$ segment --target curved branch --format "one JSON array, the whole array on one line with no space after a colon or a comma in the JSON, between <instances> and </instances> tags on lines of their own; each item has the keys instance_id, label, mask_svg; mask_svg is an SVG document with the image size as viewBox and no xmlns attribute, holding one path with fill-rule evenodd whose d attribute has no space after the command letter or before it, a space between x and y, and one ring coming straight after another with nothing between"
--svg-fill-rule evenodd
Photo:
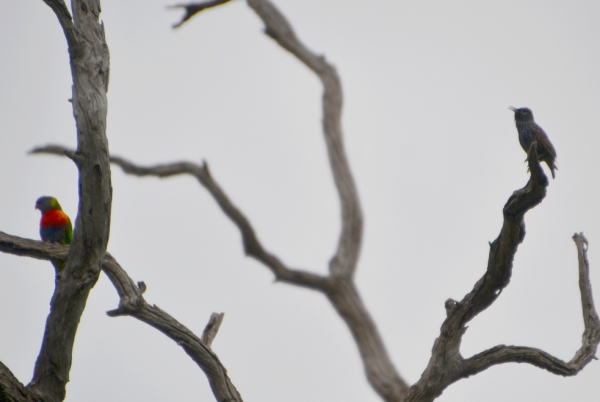
<instances>
[{"instance_id":1,"label":"curved branch","mask_svg":"<svg viewBox=\"0 0 600 402\"><path fill-rule=\"evenodd\" d=\"M464 362L465 368L465 375L468 376L481 372L495 365L512 362L517 363L528 363L537 367L558 375L567 376L576 374L581 368L578 369L540 349L529 347L499 345L471 357Z\"/></svg>"},{"instance_id":2,"label":"curved branch","mask_svg":"<svg viewBox=\"0 0 600 402\"><path fill-rule=\"evenodd\" d=\"M367 379L372 387L384 401L398 401L407 393L409 386L399 374L390 359L382 339L374 322L362 301L361 297L352 279L344 276L333 278L333 283L328 289L326 295L340 316L347 325L352 334L360 353Z\"/></svg>"},{"instance_id":3,"label":"curved branch","mask_svg":"<svg viewBox=\"0 0 600 402\"><path fill-rule=\"evenodd\" d=\"M248 4L262 20L265 25L265 33L273 39L282 47L287 50L295 56L318 76L324 87L322 103L323 113L323 131L334 180L340 200L342 213L342 227L337 249L330 262L330 271L333 276L344 275L353 276L359 256L361 246L363 221L357 189L346 156L342 137L341 118L343 97L340 79L335 68L326 61L324 56L317 56L305 47L297 38L290 24L274 5L267 0L247 0Z\"/></svg>"},{"instance_id":4,"label":"curved branch","mask_svg":"<svg viewBox=\"0 0 600 402\"><path fill-rule=\"evenodd\" d=\"M323 132L334 181L341 204L341 231L336 250L329 264L330 275L318 289L324 291L338 313L348 326L357 344L368 380L376 392L386 401L397 401L408 391L408 385L400 376L391 361L375 324L363 304L360 296L352 281L359 257L362 240L363 219L357 189L345 153L341 124L341 118L343 98L341 83L335 68L326 61L324 57L315 55L297 38L290 24L274 5L269 0L247 0L248 5L256 12L265 25L265 33L296 57L317 75L322 82L324 90L322 99L323 121ZM264 261L269 267L273 263ZM294 283L299 284L298 279L294 278ZM247 241L243 240L248 251Z\"/></svg>"},{"instance_id":5,"label":"curved branch","mask_svg":"<svg viewBox=\"0 0 600 402\"><path fill-rule=\"evenodd\" d=\"M594 303L589 272L589 263L587 257L588 242L582 233L575 233L573 239L576 244L578 252L578 261L579 283L581 296L582 308L585 329L583 336L583 346L576 354L574 358L571 362L577 362L588 359L584 356L591 354L593 356L597 347L600 328L600 320L596 311ZM589 350L593 342L594 351Z\"/></svg>"},{"instance_id":6,"label":"curved branch","mask_svg":"<svg viewBox=\"0 0 600 402\"><path fill-rule=\"evenodd\" d=\"M142 282L137 287L112 256L106 253L103 263L103 269L117 290L120 298L119 308L106 313L112 317L126 315L131 316L155 328L176 342L196 363L206 375L216 400L221 401L242 402L241 396L227 375L227 371L215 353L211 350L210 345L205 344L190 330L181 324L177 320L155 305L149 305L144 299L142 294L146 287ZM216 330L212 336L216 336Z\"/></svg>"},{"instance_id":7,"label":"curved branch","mask_svg":"<svg viewBox=\"0 0 600 402\"><path fill-rule=\"evenodd\" d=\"M201 166L190 162L181 162L144 167L136 165L120 157L110 156L110 162L122 168L125 173L141 177L150 176L165 178L185 174L193 176L208 190L222 210L233 222L239 229L242 235L244 247L246 254L258 260L270 268L277 280L313 289L324 289L328 283L327 278L319 275L299 270L290 269L273 254L265 250L258 238L252 226L246 217L232 202L213 178L206 163ZM72 150L56 145L49 145L42 147L37 147L29 152L33 154L52 154L62 156L70 154Z\"/></svg>"},{"instance_id":8,"label":"curved branch","mask_svg":"<svg viewBox=\"0 0 600 402\"><path fill-rule=\"evenodd\" d=\"M430 361L420 380L412 387L404 401L433 401L449 385L458 380L480 372L496 364L511 362L529 363L559 375L574 375L584 367L594 356L600 337L600 327L597 315L594 309L586 253L583 245L587 244L582 234L573 236L578 247L580 284L585 325L582 347L571 361L567 363L541 350L533 348L500 345L485 351L465 360L460 354L460 344L468 322L494 302L510 281L513 259L519 245L525 237L524 216L526 212L540 203L546 195L547 179L537 159L536 143L534 142L528 151L528 163L531 174L530 179L524 188L514 192L503 208L504 221L500 234L496 240L490 244L490 251L487 270L485 274L475 285L472 291L459 302L450 299L446 302L447 318L442 325L440 335L435 341Z\"/></svg>"},{"instance_id":9,"label":"curved branch","mask_svg":"<svg viewBox=\"0 0 600 402\"><path fill-rule=\"evenodd\" d=\"M70 53L77 49L78 35L77 31L74 26L73 22L72 17L64 1L65 0L43 0L53 11L57 17L62 28L67 41Z\"/></svg>"},{"instance_id":10,"label":"curved branch","mask_svg":"<svg viewBox=\"0 0 600 402\"><path fill-rule=\"evenodd\" d=\"M573 236L578 252L579 282L582 304L582 310L585 329L582 338L582 346L575 354L571 361L567 362L555 357L544 351L535 348L499 345L474 356L464 361L466 375L476 374L494 365L510 362L528 363L558 375L567 376L574 376L585 367L595 356L600 339L600 321L594 305L589 274L589 263L587 259L587 241L582 232Z\"/></svg>"},{"instance_id":11,"label":"curved branch","mask_svg":"<svg viewBox=\"0 0 600 402\"><path fill-rule=\"evenodd\" d=\"M342 213L342 228L336 251L330 262L330 271L332 275L354 275L360 251L362 239L362 214L357 189L346 157L341 126L341 118L343 97L340 79L335 68L326 61L324 56L318 56L310 51L297 38L290 24L274 5L267 0L247 0L248 4L257 14L265 25L265 33L273 39L282 47L287 50L295 56L318 76L324 87L322 106L323 110L323 131L334 180L340 200ZM208 2L181 4L173 7L185 8L186 12L182 20L175 26L179 26L197 13L207 8L222 4L229 0L217 0Z\"/></svg>"},{"instance_id":12,"label":"curved branch","mask_svg":"<svg viewBox=\"0 0 600 402\"><path fill-rule=\"evenodd\" d=\"M242 398L227 375L227 371L214 352L210 349L210 345L206 344L191 331L167 313L156 306L149 305L142 296L145 286L141 281L137 286L134 282L109 253L105 253L102 262L102 268L116 289L120 299L119 306L116 310L109 311L107 314L114 317L124 315L131 316L157 329L180 345L205 373L217 401L242 402ZM69 253L69 246L62 245L26 239L0 232L0 252L46 260L66 260ZM18 388L18 380L4 374L0 363L0 398L3 390L16 396L25 387ZM27 387L25 391L25 397L35 399L35 391ZM29 399L15 397L14 401L29 401ZM212 329L212 339L216 334L216 329Z\"/></svg>"}]
</instances>

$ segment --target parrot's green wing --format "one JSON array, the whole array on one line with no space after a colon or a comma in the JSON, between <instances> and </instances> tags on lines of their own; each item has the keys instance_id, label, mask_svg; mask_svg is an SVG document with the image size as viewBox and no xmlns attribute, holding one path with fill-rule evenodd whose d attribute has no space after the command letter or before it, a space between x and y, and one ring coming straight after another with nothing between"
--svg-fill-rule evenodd
<instances>
[{"instance_id":1,"label":"parrot's green wing","mask_svg":"<svg viewBox=\"0 0 600 402\"><path fill-rule=\"evenodd\" d=\"M66 245L70 244L72 240L73 232L72 225L70 219L69 220L65 231L65 235L62 241L61 240L61 244Z\"/></svg>"}]
</instances>

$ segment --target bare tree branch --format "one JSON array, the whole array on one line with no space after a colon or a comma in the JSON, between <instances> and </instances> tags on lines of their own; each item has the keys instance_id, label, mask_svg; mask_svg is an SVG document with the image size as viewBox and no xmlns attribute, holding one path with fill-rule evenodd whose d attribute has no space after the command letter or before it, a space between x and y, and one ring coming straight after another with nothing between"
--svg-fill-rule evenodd
<instances>
[{"instance_id":1,"label":"bare tree branch","mask_svg":"<svg viewBox=\"0 0 600 402\"><path fill-rule=\"evenodd\" d=\"M362 215L358 195L345 153L341 129L342 93L340 80L334 67L327 63L324 57L313 54L298 40L286 18L267 0L248 0L248 4L265 23L265 32L281 46L293 54L319 77L324 87L322 104L323 110L323 130L334 180L341 203L342 226L337 248L329 266L330 276L326 277L288 268L276 257L263 248L247 218L235 207L211 176L206 163L202 166L184 162L147 168L137 166L120 158L112 158L112 162L121 166L126 173L142 176L149 175L164 177L184 173L192 174L213 196L223 211L240 228L246 253L260 261L270 268L278 280L324 292L348 326L357 343L368 380L378 394L386 401L397 401L408 389L408 385L398 374L389 357L374 322L366 309L352 280L360 252L362 237ZM218 5L212 2L185 5L187 21L191 11L205 9L207 4ZM63 154L66 150L48 147L32 151Z\"/></svg>"},{"instance_id":2,"label":"bare tree branch","mask_svg":"<svg viewBox=\"0 0 600 402\"><path fill-rule=\"evenodd\" d=\"M409 386L399 374L392 363L376 326L364 304L360 295L352 279L345 276L332 278L334 282L326 291L326 295L351 332L359 350L366 377L372 387L383 400L388 402L399 401L408 390Z\"/></svg>"},{"instance_id":3,"label":"bare tree branch","mask_svg":"<svg viewBox=\"0 0 600 402\"><path fill-rule=\"evenodd\" d=\"M170 8L184 8L185 12L181 20L177 23L173 24L173 28L178 28L194 16L200 12L206 9L214 7L227 3L232 0L214 0L200 3L188 4L179 4L167 7Z\"/></svg>"},{"instance_id":4,"label":"bare tree branch","mask_svg":"<svg viewBox=\"0 0 600 402\"><path fill-rule=\"evenodd\" d=\"M142 176L168 177L184 173L193 175L213 196L222 209L240 229L246 252L268 266L279 280L324 292L348 326L357 343L369 382L385 401L429 401L435 399L451 383L480 371L492 365L511 361L528 362L556 373L566 375L574 368L543 351L531 348L498 346L466 360L460 355L460 343L468 322L493 303L510 280L514 256L525 235L524 214L544 199L548 181L537 160L535 144L529 149L528 158L531 177L526 186L512 194L504 207L504 223L499 236L490 246L490 254L486 273L460 303L450 299L446 302L447 318L442 326L440 337L435 342L430 362L419 381L409 389L407 384L398 374L390 360L376 327L368 313L352 280L359 254L362 232L362 215L355 185L346 160L341 131L341 114L342 98L341 85L335 69L319 57L311 53L296 37L290 25L276 8L268 0L248 0L248 4L253 8L265 24L267 34L304 63L319 76L324 86L323 105L323 127L331 165L342 208L342 230L336 252L330 263L330 277L324 277L286 268L274 255L265 251L245 216L235 207L211 176L206 163L202 166L184 162L143 168L118 157L110 159L127 173ZM584 337L589 340L576 355L577 361L587 363L596 350L596 324L587 329ZM69 151L57 145L34 149L33 153L50 153L69 156ZM587 305L591 306L590 322L597 323L590 290L582 286L582 301L586 293Z\"/></svg>"},{"instance_id":5,"label":"bare tree branch","mask_svg":"<svg viewBox=\"0 0 600 402\"><path fill-rule=\"evenodd\" d=\"M205 373L217 401L241 402L242 398L227 375L227 371L210 347L188 329L167 313L156 306L149 305L144 299L142 295L145 285L136 285L133 281L109 253L105 253L102 262L102 268L116 289L120 299L119 306L116 310L108 311L108 315L113 317L125 315L131 316L155 328L176 342L197 364ZM56 244L26 239L0 232L0 251L12 254L46 260L50 259L64 261L69 254L69 247ZM20 390L18 380L6 369L10 375L5 375L0 364L0 397L3 389L13 395ZM216 335L218 324L210 331L212 339ZM27 398L33 398L32 390L25 389ZM27 401L35 399L23 399L15 398L19 401Z\"/></svg>"},{"instance_id":6,"label":"bare tree branch","mask_svg":"<svg viewBox=\"0 0 600 402\"><path fill-rule=\"evenodd\" d=\"M231 201L212 177L206 162L202 166L189 162L182 162L145 167L138 166L120 157L112 156L110 161L123 169L125 173L137 176L153 176L163 178L184 174L188 174L194 177L209 191L223 211L238 227L242 235L244 247L246 254L255 258L270 268L277 280L314 289L321 289L327 286L327 278L319 275L299 270L290 269L275 256L264 249L247 218ZM68 155L72 150L56 145L49 145L42 147L37 147L31 150L31 154L52 154L62 156Z\"/></svg>"},{"instance_id":7,"label":"bare tree branch","mask_svg":"<svg viewBox=\"0 0 600 402\"><path fill-rule=\"evenodd\" d=\"M203 371L207 377L216 400L221 401L242 402L242 398L228 376L227 371L209 345L204 344L195 334L167 313L155 305L151 306L144 300L140 287L136 286L112 256L107 254L103 262L103 269L119 293L120 301L118 309L110 311L106 314L113 317L124 315L129 315L155 328L176 342L197 364ZM217 334L215 329L213 336Z\"/></svg>"},{"instance_id":8,"label":"bare tree branch","mask_svg":"<svg viewBox=\"0 0 600 402\"><path fill-rule=\"evenodd\" d=\"M589 263L587 257L588 242L582 233L576 234L572 237L576 244L578 252L578 258L579 284L581 296L582 307L585 329L583 336L584 343L597 338L600 325L600 321L594 305L593 297L589 272ZM577 355L588 353L582 348L573 360L581 359Z\"/></svg>"},{"instance_id":9,"label":"bare tree branch","mask_svg":"<svg viewBox=\"0 0 600 402\"><path fill-rule=\"evenodd\" d=\"M279 281L323 291L348 326L359 348L367 377L374 389L387 401L395 401L408 390L408 385L398 374L390 360L376 326L363 303L357 289L349 276L338 276L326 277L303 271L289 269L275 256L264 250L248 220L232 203L210 174L206 163L202 166L187 162L183 162L145 167L138 166L122 158L113 156L110 161L119 166L127 173L139 176L153 176L163 178L181 174L189 174L197 178L202 185L207 188L226 215L237 225L241 232L246 253L268 266ZM55 145L34 148L30 153L37 154L51 154L64 156L71 152L69 149Z\"/></svg>"},{"instance_id":10,"label":"bare tree branch","mask_svg":"<svg viewBox=\"0 0 600 402\"><path fill-rule=\"evenodd\" d=\"M341 120L343 97L340 79L335 68L326 61L324 56L317 56L305 47L297 38L290 24L274 5L267 0L248 0L248 4L262 20L265 25L265 33L272 38L282 47L294 55L320 78L324 88L322 104L323 112L323 130L334 180L340 198L342 213L342 228L337 249L330 262L330 271L333 276L354 274L360 251L362 238L362 214L357 189L346 157L342 135Z\"/></svg>"},{"instance_id":11,"label":"bare tree branch","mask_svg":"<svg viewBox=\"0 0 600 402\"><path fill-rule=\"evenodd\" d=\"M494 365L511 362L518 363L528 363L537 367L558 375L566 376L576 374L579 370L573 371L574 367L542 350L530 347L514 346L498 345L465 360L465 372L469 375L476 374L485 370Z\"/></svg>"},{"instance_id":12,"label":"bare tree branch","mask_svg":"<svg viewBox=\"0 0 600 402\"><path fill-rule=\"evenodd\" d=\"M447 317L435 342L430 361L420 380L410 388L394 368L375 325L364 305L353 281L362 242L362 214L357 189L345 154L341 124L343 98L340 79L335 68L300 42L286 19L269 0L246 0L264 23L266 34L295 56L318 76L323 85L323 130L334 181L341 204L341 233L326 276L289 268L273 254L264 249L249 221L231 201L212 177L206 163L200 165L184 162L146 167L141 167L119 157L109 158L107 139L105 135L109 61L103 26L99 22L100 0L72 0L73 18L63 0L44 0L56 14L68 43L73 80L73 106L77 129L77 151L72 151L59 146L36 147L31 153L49 153L70 157L79 169L80 198L73 243L68 247L19 238L0 232L0 251L35 258L66 261L65 269L58 274L42 345L31 383L24 387L5 366L0 363L0 401L59 401L64 399L71 365L73 342L89 292L103 269L115 287L120 298L118 308L106 313L113 317L129 315L156 328L180 345L205 373L217 401L243 401L211 347L224 315L213 313L201 339L156 305L149 305L142 296L147 287L143 282L135 283L106 250L109 233L112 189L109 162L117 164L127 173L139 176L168 177L181 174L191 174L209 191L222 210L239 227L246 253L266 265L278 280L323 292L348 326L359 348L368 380L377 393L386 401L431 401L438 397L448 385L495 365L510 362L528 363L562 376L575 375L594 358L600 339L600 321L594 306L587 257L587 241L582 233L574 235L579 261L579 282L585 328L581 347L567 363L541 350L528 347L498 345L465 360L460 353L460 343L470 321L494 302L510 281L514 256L525 235L524 214L544 200L548 180L538 162L535 142L529 147L528 156L531 178L525 187L513 193L503 208L504 222L498 238L491 244L486 273L460 302L450 299L445 303ZM182 20L173 27L178 27L203 10L226 3L231 0L214 0L200 3L174 6L186 10Z\"/></svg>"},{"instance_id":13,"label":"bare tree branch","mask_svg":"<svg viewBox=\"0 0 600 402\"><path fill-rule=\"evenodd\" d=\"M582 338L582 346L568 363L541 350L528 347L508 346L500 345L485 351L465 360L465 370L470 375L484 370L494 365L509 362L528 363L558 375L567 376L574 376L580 371L594 358L600 339L600 321L594 306L589 273L589 263L587 259L587 241L582 232L573 236L578 252L579 284L582 302L582 310L585 329Z\"/></svg>"},{"instance_id":14,"label":"bare tree branch","mask_svg":"<svg viewBox=\"0 0 600 402\"><path fill-rule=\"evenodd\" d=\"M353 275L356 268L360 250L362 237L362 214L357 190L346 156L342 137L341 120L343 97L340 79L334 67L328 63L323 56L318 56L306 48L297 38L290 24L274 5L267 0L248 0L248 4L257 14L265 24L265 33L272 38L281 46L295 56L318 76L324 86L323 101L323 129L334 180L340 198L342 213L342 228L337 249L330 262L330 272L334 275ZM190 10L198 12L207 7L223 3L215 0L215 2L181 4L177 6L186 8L186 15L179 25L189 18Z\"/></svg>"},{"instance_id":15,"label":"bare tree branch","mask_svg":"<svg viewBox=\"0 0 600 402\"><path fill-rule=\"evenodd\" d=\"M248 5L257 13L265 25L265 33L295 56L318 76L325 88L322 99L323 119L323 131L334 181L341 202L341 231L336 250L329 264L330 278L319 278L319 284L315 288L324 292L351 331L359 349L368 381L379 395L386 401L396 401L408 391L408 385L397 372L390 359L374 322L365 307L357 290L352 281L358 260L362 241L362 214L357 189L349 167L344 148L341 124L341 118L343 98L340 79L334 67L328 63L323 56L317 56L305 47L297 38L290 24L274 5L267 0L247 0ZM306 286L302 278L292 277L290 283ZM262 261L272 269L273 263L264 258ZM244 235L244 243L247 251L249 246ZM218 203L219 196L213 192ZM238 224L243 233L244 228Z\"/></svg>"},{"instance_id":16,"label":"bare tree branch","mask_svg":"<svg viewBox=\"0 0 600 402\"><path fill-rule=\"evenodd\" d=\"M69 53L78 49L77 43L79 35L73 24L72 17L64 1L65 0L43 0L54 12L57 17L62 28L68 43Z\"/></svg>"},{"instance_id":17,"label":"bare tree branch","mask_svg":"<svg viewBox=\"0 0 600 402\"><path fill-rule=\"evenodd\" d=\"M51 303L51 309L46 324L41 350L35 365L33 379L27 387L46 401L60 401L64 399L71 366L73 343L89 292L96 282L100 271L100 264L106 249L109 234L112 191L108 153L108 144L105 131L107 106L106 93L108 82L109 60L103 26L99 23L100 5L99 0L76 0L72 2L74 16L73 22L63 0L45 0L58 17L68 42L73 83L73 94L72 101L77 131L77 149L75 159L79 172L79 206L70 253L64 268L57 276L56 287Z\"/></svg>"},{"instance_id":18,"label":"bare tree branch","mask_svg":"<svg viewBox=\"0 0 600 402\"><path fill-rule=\"evenodd\" d=\"M525 234L524 216L527 211L540 203L546 195L547 179L537 159L536 143L534 142L528 151L528 161L531 174L530 180L524 188L514 192L503 208L504 220L503 227L497 239L490 244L490 254L486 273L476 284L472 291L459 302L451 300L446 302L447 318L442 325L440 335L435 341L430 361L420 380L412 386L404 401L431 401L438 397L447 386L458 380L480 372L494 365L509 362L528 363L563 376L576 374L593 358L600 339L600 326L593 302L588 267L584 236L575 234L574 238L578 248L580 285L585 325L582 348L577 352L571 362L567 363L541 350L535 348L499 345L465 360L460 354L460 344L468 322L494 302L510 281L513 259L519 244L523 241Z\"/></svg>"},{"instance_id":19,"label":"bare tree branch","mask_svg":"<svg viewBox=\"0 0 600 402\"><path fill-rule=\"evenodd\" d=\"M202 341L206 346L211 347L213 341L217 334L224 317L224 313L212 313L208 323L206 325L201 338Z\"/></svg>"}]
</instances>

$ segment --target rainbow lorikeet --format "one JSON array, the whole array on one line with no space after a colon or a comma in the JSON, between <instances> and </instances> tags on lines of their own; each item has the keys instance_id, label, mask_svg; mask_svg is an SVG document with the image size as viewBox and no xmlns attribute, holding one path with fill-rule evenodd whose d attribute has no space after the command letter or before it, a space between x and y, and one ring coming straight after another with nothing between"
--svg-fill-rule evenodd
<instances>
[{"instance_id":1,"label":"rainbow lorikeet","mask_svg":"<svg viewBox=\"0 0 600 402\"><path fill-rule=\"evenodd\" d=\"M56 198L47 196L41 196L36 202L35 208L41 210L40 231L40 235L43 241L48 242L66 245L71 243L72 237L72 225L69 217L65 214ZM64 262L52 260L52 263L57 271L60 272L64 266Z\"/></svg>"}]
</instances>

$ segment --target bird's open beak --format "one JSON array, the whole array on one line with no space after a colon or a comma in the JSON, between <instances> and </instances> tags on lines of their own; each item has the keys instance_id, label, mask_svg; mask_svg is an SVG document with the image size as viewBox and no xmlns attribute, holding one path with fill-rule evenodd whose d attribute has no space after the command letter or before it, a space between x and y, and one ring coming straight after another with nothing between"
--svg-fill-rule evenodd
<instances>
[{"instance_id":1,"label":"bird's open beak","mask_svg":"<svg viewBox=\"0 0 600 402\"><path fill-rule=\"evenodd\" d=\"M517 110L517 109L511 106L507 107L512 111L513 111L513 112Z\"/></svg>"},{"instance_id":2,"label":"bird's open beak","mask_svg":"<svg viewBox=\"0 0 600 402\"><path fill-rule=\"evenodd\" d=\"M39 207L37 203L35 206L35 209L39 209Z\"/></svg>"}]
</instances>

